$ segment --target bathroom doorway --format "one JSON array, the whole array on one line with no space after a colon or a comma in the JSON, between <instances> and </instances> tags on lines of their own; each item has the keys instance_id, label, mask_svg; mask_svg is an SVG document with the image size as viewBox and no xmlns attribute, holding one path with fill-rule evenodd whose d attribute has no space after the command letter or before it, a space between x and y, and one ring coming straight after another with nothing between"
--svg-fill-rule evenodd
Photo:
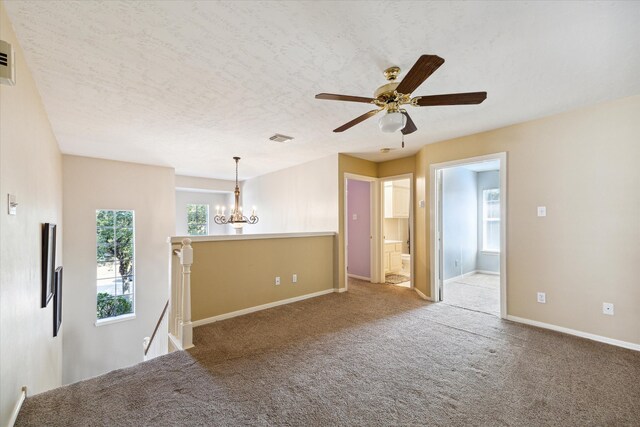
<instances>
[{"instance_id":1,"label":"bathroom doorway","mask_svg":"<svg viewBox=\"0 0 640 427\"><path fill-rule=\"evenodd\" d=\"M381 183L382 215L382 260L381 265L385 284L409 288L413 287L413 252L412 235L413 230L412 221L412 193L412 175L406 175L383 179Z\"/></svg>"}]
</instances>

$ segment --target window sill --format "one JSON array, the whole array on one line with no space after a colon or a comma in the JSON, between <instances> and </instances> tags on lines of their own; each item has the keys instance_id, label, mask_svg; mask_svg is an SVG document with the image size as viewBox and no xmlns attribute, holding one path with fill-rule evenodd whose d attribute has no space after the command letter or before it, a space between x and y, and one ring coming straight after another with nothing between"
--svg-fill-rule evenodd
<instances>
[{"instance_id":1,"label":"window sill","mask_svg":"<svg viewBox=\"0 0 640 427\"><path fill-rule=\"evenodd\" d=\"M103 326L110 324L117 323L121 322L135 319L136 317L135 313L129 313L131 314L127 314L119 316L101 319L96 320L95 325L96 327Z\"/></svg>"},{"instance_id":2,"label":"window sill","mask_svg":"<svg viewBox=\"0 0 640 427\"><path fill-rule=\"evenodd\" d=\"M500 255L500 253L499 251L495 251L481 250L480 252L485 255Z\"/></svg>"}]
</instances>

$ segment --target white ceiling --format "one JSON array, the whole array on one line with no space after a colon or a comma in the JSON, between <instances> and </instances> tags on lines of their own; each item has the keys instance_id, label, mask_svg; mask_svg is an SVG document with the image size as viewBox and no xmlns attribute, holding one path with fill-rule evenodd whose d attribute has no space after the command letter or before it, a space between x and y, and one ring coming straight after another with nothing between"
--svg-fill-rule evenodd
<instances>
[{"instance_id":1,"label":"white ceiling","mask_svg":"<svg viewBox=\"0 0 640 427\"><path fill-rule=\"evenodd\" d=\"M640 2L463 2L203 2L76 2L6 1L6 7L31 68L62 152L175 167L178 174L229 179L234 177L233 155L241 155L240 178L244 179L339 152L350 153L372 160L390 159L412 154L425 144L500 127L604 101L640 93ZM400 134L381 134L374 117L342 134L331 133L334 128L371 109L370 105L314 100L315 93L326 92L368 96L383 82L382 69L396 64L406 72L423 53L437 54L447 61L414 95L487 90L488 98L482 105L414 108L410 111L419 131L405 138L407 148L380 154L381 147L400 147ZM267 140L275 131L296 137L284 145Z\"/></svg>"}]
</instances>

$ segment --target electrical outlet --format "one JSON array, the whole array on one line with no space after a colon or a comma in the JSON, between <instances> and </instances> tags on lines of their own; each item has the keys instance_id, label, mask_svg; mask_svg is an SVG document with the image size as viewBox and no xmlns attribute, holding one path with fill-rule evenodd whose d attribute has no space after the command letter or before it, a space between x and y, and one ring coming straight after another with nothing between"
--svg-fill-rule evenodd
<instances>
[{"instance_id":1,"label":"electrical outlet","mask_svg":"<svg viewBox=\"0 0 640 427\"><path fill-rule=\"evenodd\" d=\"M354 221L358 219L358 218L357 214L353 214L352 217L352 218Z\"/></svg>"},{"instance_id":2,"label":"electrical outlet","mask_svg":"<svg viewBox=\"0 0 640 427\"><path fill-rule=\"evenodd\" d=\"M545 217L546 215L546 207L544 206L538 206L537 209L537 216L540 217Z\"/></svg>"},{"instance_id":3,"label":"electrical outlet","mask_svg":"<svg viewBox=\"0 0 640 427\"><path fill-rule=\"evenodd\" d=\"M537 295L537 302L540 303L545 304L546 302L546 293L542 292L538 292Z\"/></svg>"},{"instance_id":4,"label":"electrical outlet","mask_svg":"<svg viewBox=\"0 0 640 427\"><path fill-rule=\"evenodd\" d=\"M293 274L292 277L292 283L297 283L297 274Z\"/></svg>"},{"instance_id":5,"label":"electrical outlet","mask_svg":"<svg viewBox=\"0 0 640 427\"><path fill-rule=\"evenodd\" d=\"M607 302L603 303L602 310L603 314L613 316L614 314L614 304L612 303L605 303Z\"/></svg>"},{"instance_id":6,"label":"electrical outlet","mask_svg":"<svg viewBox=\"0 0 640 427\"><path fill-rule=\"evenodd\" d=\"M278 277L275 277L275 285L279 285L281 284L281 280L280 276L276 276Z\"/></svg>"}]
</instances>

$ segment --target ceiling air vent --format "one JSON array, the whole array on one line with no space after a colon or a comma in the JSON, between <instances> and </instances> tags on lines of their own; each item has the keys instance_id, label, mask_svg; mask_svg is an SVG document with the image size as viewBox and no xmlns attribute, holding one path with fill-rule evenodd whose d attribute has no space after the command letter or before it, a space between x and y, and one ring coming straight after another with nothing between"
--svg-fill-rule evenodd
<instances>
[{"instance_id":1,"label":"ceiling air vent","mask_svg":"<svg viewBox=\"0 0 640 427\"><path fill-rule=\"evenodd\" d=\"M8 85L15 85L15 77L14 56L14 52L12 46L8 43L0 39L0 83Z\"/></svg>"},{"instance_id":2,"label":"ceiling air vent","mask_svg":"<svg viewBox=\"0 0 640 427\"><path fill-rule=\"evenodd\" d=\"M295 138L288 136L275 133L277 134L275 134L269 138L271 141L280 142L286 142L291 140Z\"/></svg>"}]
</instances>

